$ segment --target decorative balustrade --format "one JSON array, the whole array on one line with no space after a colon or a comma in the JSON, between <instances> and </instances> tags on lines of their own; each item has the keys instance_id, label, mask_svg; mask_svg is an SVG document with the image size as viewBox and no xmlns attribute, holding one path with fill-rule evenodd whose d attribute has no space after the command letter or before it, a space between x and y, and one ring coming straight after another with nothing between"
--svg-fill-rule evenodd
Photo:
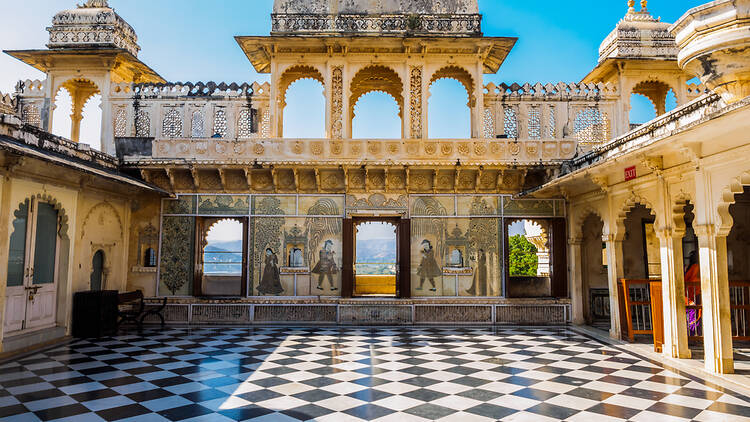
<instances>
[{"instance_id":1,"label":"decorative balustrade","mask_svg":"<svg viewBox=\"0 0 750 422\"><path fill-rule=\"evenodd\" d=\"M552 162L572 158L576 151L576 141L563 139L521 142L507 139L415 140L391 140L383 139L373 140L285 139L225 140L219 139L156 139L153 145L153 159L185 159L248 162L258 161L268 163L292 163L305 164L320 163L347 164L372 163L412 165L453 165L458 162L465 164L482 163L536 164L542 162Z\"/></svg>"},{"instance_id":2,"label":"decorative balustrade","mask_svg":"<svg viewBox=\"0 0 750 422\"><path fill-rule=\"evenodd\" d=\"M270 85L254 83L232 84L208 82L209 83L179 83L144 85L120 84L112 84L109 99L115 137L147 137L159 139L184 138L246 139L267 138L271 136L271 120L269 102Z\"/></svg>"},{"instance_id":3,"label":"decorative balustrade","mask_svg":"<svg viewBox=\"0 0 750 422\"><path fill-rule=\"evenodd\" d=\"M497 85L490 83L485 86L485 113L484 117L485 137L499 137L536 140L543 139L570 138L577 140L584 150L605 143L613 136L612 120L615 116L616 104L619 99L618 87L608 84L559 83L555 84L505 84Z\"/></svg>"},{"instance_id":4,"label":"decorative balustrade","mask_svg":"<svg viewBox=\"0 0 750 422\"><path fill-rule=\"evenodd\" d=\"M351 33L376 35L381 34L407 34L439 36L472 36L481 35L481 15L477 14L438 15L420 14L393 14L373 15L351 14L272 14L272 35L303 34L309 35L324 34L342 34Z\"/></svg>"}]
</instances>

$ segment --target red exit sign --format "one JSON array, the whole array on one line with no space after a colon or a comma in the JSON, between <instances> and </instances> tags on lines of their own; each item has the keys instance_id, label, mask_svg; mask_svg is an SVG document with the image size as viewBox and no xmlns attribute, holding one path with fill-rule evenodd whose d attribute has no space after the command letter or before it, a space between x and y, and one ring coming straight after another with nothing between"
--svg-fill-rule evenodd
<instances>
[{"instance_id":1,"label":"red exit sign","mask_svg":"<svg viewBox=\"0 0 750 422\"><path fill-rule=\"evenodd\" d=\"M629 181L637 178L637 173L636 168L637 167L633 166L625 169L624 172L625 177L625 181Z\"/></svg>"}]
</instances>

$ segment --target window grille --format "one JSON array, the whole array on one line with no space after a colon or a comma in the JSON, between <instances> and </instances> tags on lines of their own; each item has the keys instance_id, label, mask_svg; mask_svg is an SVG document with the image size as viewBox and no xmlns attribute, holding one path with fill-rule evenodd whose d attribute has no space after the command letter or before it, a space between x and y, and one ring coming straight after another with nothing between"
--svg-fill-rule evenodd
<instances>
[{"instance_id":1,"label":"window grille","mask_svg":"<svg viewBox=\"0 0 750 422\"><path fill-rule=\"evenodd\" d=\"M118 108L115 115L115 121L114 125L115 133L115 137L123 137L127 136L127 121L126 110L123 108Z\"/></svg>"},{"instance_id":2,"label":"window grille","mask_svg":"<svg viewBox=\"0 0 750 422\"><path fill-rule=\"evenodd\" d=\"M178 110L173 108L167 112L163 121L163 128L162 132L164 137L171 138L176 138L181 136L182 132L182 120L180 114Z\"/></svg>"},{"instance_id":3,"label":"window grille","mask_svg":"<svg viewBox=\"0 0 750 422\"><path fill-rule=\"evenodd\" d=\"M240 111L238 120L237 129L237 134L238 138L248 138L252 136L252 134L256 132L255 118L256 114L254 109L245 108Z\"/></svg>"},{"instance_id":4,"label":"window grille","mask_svg":"<svg viewBox=\"0 0 750 422\"><path fill-rule=\"evenodd\" d=\"M150 137L150 118L149 113L144 110L139 110L136 114L135 122L136 132L136 137Z\"/></svg>"},{"instance_id":5,"label":"window grille","mask_svg":"<svg viewBox=\"0 0 750 422\"><path fill-rule=\"evenodd\" d=\"M505 135L509 138L517 139L519 137L518 132L518 115L517 111L514 107L510 106L506 106L504 109L504 129Z\"/></svg>"},{"instance_id":6,"label":"window grille","mask_svg":"<svg viewBox=\"0 0 750 422\"><path fill-rule=\"evenodd\" d=\"M578 112L574 122L574 137L579 140L582 145L591 144L595 144L605 142L609 136L609 122L606 113L601 112L597 107L588 107Z\"/></svg>"},{"instance_id":7,"label":"window grille","mask_svg":"<svg viewBox=\"0 0 750 422\"><path fill-rule=\"evenodd\" d=\"M488 107L484 109L484 135L485 139L491 139L495 137L495 125L493 109Z\"/></svg>"},{"instance_id":8,"label":"window grille","mask_svg":"<svg viewBox=\"0 0 750 422\"><path fill-rule=\"evenodd\" d=\"M195 111L192 116L191 135L192 138L204 138L204 118L202 112L198 111Z\"/></svg>"},{"instance_id":9,"label":"window grille","mask_svg":"<svg viewBox=\"0 0 750 422\"><path fill-rule=\"evenodd\" d=\"M549 115L547 131L547 137L550 139L556 139L556 106L549 106Z\"/></svg>"},{"instance_id":10,"label":"window grille","mask_svg":"<svg viewBox=\"0 0 750 422\"><path fill-rule=\"evenodd\" d=\"M221 108L216 111L214 122L214 133L213 137L220 138L225 138L227 134L227 119L225 109Z\"/></svg>"},{"instance_id":11,"label":"window grille","mask_svg":"<svg viewBox=\"0 0 750 422\"><path fill-rule=\"evenodd\" d=\"M533 106L529 108L529 114L528 133L529 139L541 139L541 110L539 106Z\"/></svg>"},{"instance_id":12,"label":"window grille","mask_svg":"<svg viewBox=\"0 0 750 422\"><path fill-rule=\"evenodd\" d=\"M41 127L41 117L39 109L33 104L28 104L23 107L22 114L22 118L23 122L37 127Z\"/></svg>"}]
</instances>

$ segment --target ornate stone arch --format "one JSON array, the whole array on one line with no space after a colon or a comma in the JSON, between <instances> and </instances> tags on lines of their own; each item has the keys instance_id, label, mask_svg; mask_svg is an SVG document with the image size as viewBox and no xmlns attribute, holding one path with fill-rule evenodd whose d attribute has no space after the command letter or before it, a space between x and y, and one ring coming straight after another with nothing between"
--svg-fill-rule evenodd
<instances>
[{"instance_id":1,"label":"ornate stone arch","mask_svg":"<svg viewBox=\"0 0 750 422\"><path fill-rule=\"evenodd\" d=\"M476 97L474 93L475 87L475 83L474 78L469 71L462 67L454 65L449 65L444 67L443 67L433 73L428 85L430 87L439 80L444 79L454 79L463 85L467 92L468 100L467 106L470 108L474 108L476 104Z\"/></svg>"},{"instance_id":2,"label":"ornate stone arch","mask_svg":"<svg viewBox=\"0 0 750 422\"><path fill-rule=\"evenodd\" d=\"M744 193L744 188L750 185L750 171L746 171L739 176L731 180L729 184L722 190L718 202L717 209L718 219L716 223L717 234L720 236L728 236L734 224L734 220L730 212L730 206L736 203L736 195Z\"/></svg>"},{"instance_id":3,"label":"ornate stone arch","mask_svg":"<svg viewBox=\"0 0 750 422\"><path fill-rule=\"evenodd\" d=\"M325 80L323 75L316 67L309 65L293 65L284 71L281 75L278 82L278 99L282 108L286 106L286 102L287 92L290 86L295 82L299 80L308 79L317 81L325 88Z\"/></svg>"},{"instance_id":4,"label":"ornate stone arch","mask_svg":"<svg viewBox=\"0 0 750 422\"><path fill-rule=\"evenodd\" d=\"M395 100L399 107L399 115L403 120L404 106L404 102L403 95L404 85L401 78L395 70L389 67L381 65L369 65L359 70L351 81L350 88L350 116L354 119L354 110L357 103L361 97L370 92L382 92L390 96Z\"/></svg>"},{"instance_id":5,"label":"ornate stone arch","mask_svg":"<svg viewBox=\"0 0 750 422\"><path fill-rule=\"evenodd\" d=\"M14 209L18 210L28 200L35 198L40 201L45 202L53 206L53 207L58 213L58 235L61 240L69 240L68 227L69 229L68 220L68 216L64 207L55 197L47 193L38 193L40 194L33 195L25 199Z\"/></svg>"},{"instance_id":6,"label":"ornate stone arch","mask_svg":"<svg viewBox=\"0 0 750 422\"><path fill-rule=\"evenodd\" d=\"M685 222L685 208L687 205L692 203L692 197L687 193L681 190L675 197L672 202L671 218L672 228L674 236L681 237L686 233L687 228Z\"/></svg>"},{"instance_id":7,"label":"ornate stone arch","mask_svg":"<svg viewBox=\"0 0 750 422\"><path fill-rule=\"evenodd\" d=\"M635 84L631 90L630 94L637 94L646 97L652 104L655 110L657 116L666 113L666 101L669 91L671 90L676 94L677 90L669 83L656 76L649 76L649 77Z\"/></svg>"},{"instance_id":8,"label":"ornate stone arch","mask_svg":"<svg viewBox=\"0 0 750 422\"><path fill-rule=\"evenodd\" d=\"M118 224L119 232L118 238L122 240L124 231L123 228L122 220L120 217L119 213L115 207L106 201L102 201L97 204L90 209L83 220L82 227L82 232L81 237L82 239L86 236L87 228L92 226L89 224L89 220L94 216L97 211L109 211L116 219Z\"/></svg>"},{"instance_id":9,"label":"ornate stone arch","mask_svg":"<svg viewBox=\"0 0 750 422\"><path fill-rule=\"evenodd\" d=\"M615 226L616 230L615 235L617 240L622 241L625 235L625 221L628 215L636 206L640 205L646 208L652 216L657 217L654 205L644 197L634 192L631 193L618 209L619 209L615 219Z\"/></svg>"},{"instance_id":10,"label":"ornate stone arch","mask_svg":"<svg viewBox=\"0 0 750 422\"><path fill-rule=\"evenodd\" d=\"M583 236L583 228L585 223L588 218L593 216L597 218L602 222L603 226L603 233L606 227L606 220L602 217L602 213L594 207L588 203L581 211L577 213L577 217L573 221L573 226L571 232L571 237L574 239L581 239Z\"/></svg>"}]
</instances>

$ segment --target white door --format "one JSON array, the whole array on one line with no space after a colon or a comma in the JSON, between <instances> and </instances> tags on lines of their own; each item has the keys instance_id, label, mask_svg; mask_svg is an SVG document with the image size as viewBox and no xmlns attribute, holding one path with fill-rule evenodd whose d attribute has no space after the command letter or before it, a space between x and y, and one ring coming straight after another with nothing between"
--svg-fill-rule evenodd
<instances>
[{"instance_id":1,"label":"white door","mask_svg":"<svg viewBox=\"0 0 750 422\"><path fill-rule=\"evenodd\" d=\"M13 233L10 240L5 321L5 333L54 326L57 297L57 259L59 251L58 232L59 223L57 211L51 204L34 200L27 201L15 212L13 224Z\"/></svg>"}]
</instances>

